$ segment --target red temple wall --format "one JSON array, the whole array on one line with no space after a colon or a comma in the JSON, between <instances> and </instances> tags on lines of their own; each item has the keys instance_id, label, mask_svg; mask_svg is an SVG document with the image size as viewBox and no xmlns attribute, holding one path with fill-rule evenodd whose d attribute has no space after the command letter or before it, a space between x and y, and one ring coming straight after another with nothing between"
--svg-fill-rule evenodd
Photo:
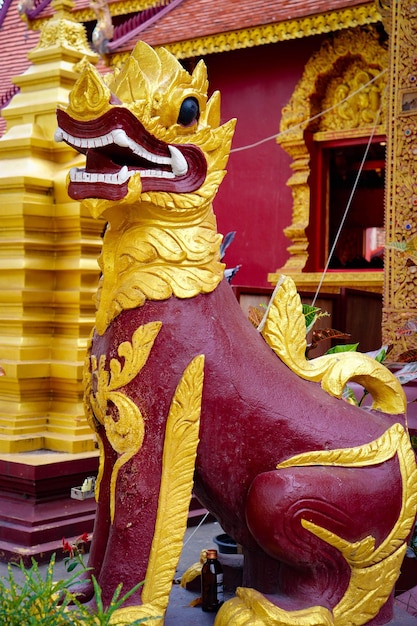
<instances>
[{"instance_id":1,"label":"red temple wall","mask_svg":"<svg viewBox=\"0 0 417 626\"><path fill-rule=\"evenodd\" d=\"M237 148L248 145L278 133L282 108L288 103L309 57L319 48L322 38L315 37L206 56L211 91L220 90L222 98L222 122L236 116L237 124L226 176L222 183L214 203L219 232L225 233L235 230L236 236L225 257L227 267L242 265L232 284L254 287L268 287L267 275L283 265L288 257L287 247L292 243L283 235L283 229L292 222L292 194L286 184L291 174L291 159L277 143L274 138L254 148L233 152Z\"/></svg>"}]
</instances>

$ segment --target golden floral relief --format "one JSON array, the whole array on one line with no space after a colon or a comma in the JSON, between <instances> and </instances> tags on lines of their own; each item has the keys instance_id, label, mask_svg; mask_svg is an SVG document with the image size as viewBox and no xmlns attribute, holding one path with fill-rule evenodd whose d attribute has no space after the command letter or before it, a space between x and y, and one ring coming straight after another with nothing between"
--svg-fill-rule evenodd
<instances>
[{"instance_id":1,"label":"golden floral relief","mask_svg":"<svg viewBox=\"0 0 417 626\"><path fill-rule=\"evenodd\" d=\"M143 605L122 608L116 611L112 623L125 624L150 615L161 617L152 621L156 624L163 625L163 615L167 607L173 579L183 545L183 538L187 523L189 505L193 486L193 478L199 438L200 417L204 376L204 355L199 355L192 360L184 372L173 397L167 421L162 463L162 474L157 516L145 583L142 595Z\"/></svg>"},{"instance_id":2,"label":"golden floral relief","mask_svg":"<svg viewBox=\"0 0 417 626\"><path fill-rule=\"evenodd\" d=\"M92 407L87 410L99 424L104 426L107 438L114 449L119 455L112 471L110 511L112 520L114 519L115 497L116 482L119 469L141 449L145 430L144 421L139 407L124 393L123 388L136 377L147 361L155 339L159 332L162 324L158 322L152 322L138 328L132 336L132 342L123 342L118 349L119 357L124 359L123 367L118 359L110 359L110 370L106 369L106 356L102 354L98 361L94 355L90 356L91 368L91 381L88 387L88 395L85 402ZM101 453L99 479L97 483L97 499L99 494L100 480L102 475L104 459ZM117 410L117 417L109 412L109 403L113 403Z\"/></svg>"}]
</instances>

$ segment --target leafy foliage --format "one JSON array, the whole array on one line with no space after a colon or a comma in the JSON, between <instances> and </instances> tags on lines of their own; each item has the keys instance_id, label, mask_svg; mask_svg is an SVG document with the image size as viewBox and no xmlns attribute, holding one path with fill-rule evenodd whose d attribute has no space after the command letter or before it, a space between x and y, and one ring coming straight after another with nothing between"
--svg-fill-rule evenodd
<instances>
[{"instance_id":1,"label":"leafy foliage","mask_svg":"<svg viewBox=\"0 0 417 626\"><path fill-rule=\"evenodd\" d=\"M311 343L307 345L306 352L306 357L308 357L310 352L316 348L318 344L327 340L346 339L350 338L350 334L331 328L320 329L316 330L313 328L318 319L329 316L329 312L324 312L318 307L302 303L302 309L305 320L306 330L307 335L311 330ZM255 306L249 306L248 311L248 319L256 329L259 327L264 317L267 307L262 304ZM337 351L346 351L354 349L349 345L344 346L340 345ZM330 351L326 353L331 353L331 349Z\"/></svg>"},{"instance_id":2,"label":"leafy foliage","mask_svg":"<svg viewBox=\"0 0 417 626\"><path fill-rule=\"evenodd\" d=\"M312 350L316 348L320 342L330 339L332 340L339 339L348 339L350 335L342 332L335 329L329 328L324 329L314 330L313 329L311 343L307 347L307 355ZM349 349L348 346L350 344L342 345L336 346L340 349L336 351L345 351ZM325 353L327 354L331 353L331 348ZM352 344L357 346L359 344Z\"/></svg>"},{"instance_id":3,"label":"leafy foliage","mask_svg":"<svg viewBox=\"0 0 417 626\"><path fill-rule=\"evenodd\" d=\"M320 317L329 316L329 314L325 312L321 312L321 308L305 304L302 305L303 314L305 318L306 328L306 333L308 333L313 327L316 322Z\"/></svg>"},{"instance_id":4,"label":"leafy foliage","mask_svg":"<svg viewBox=\"0 0 417 626\"><path fill-rule=\"evenodd\" d=\"M248 311L248 318L249 320L256 329L260 324L263 318L265 313L265 309L260 306L257 307L249 306Z\"/></svg>"},{"instance_id":5,"label":"leafy foliage","mask_svg":"<svg viewBox=\"0 0 417 626\"><path fill-rule=\"evenodd\" d=\"M334 354L344 352L352 352L356 351L359 344L360 343L356 343L354 344L349 344L337 345L327 350L326 354Z\"/></svg>"},{"instance_id":6,"label":"leafy foliage","mask_svg":"<svg viewBox=\"0 0 417 626\"><path fill-rule=\"evenodd\" d=\"M412 349L400 354L398 358L398 362L409 363L416 362L417 360L417 349Z\"/></svg>"},{"instance_id":7,"label":"leafy foliage","mask_svg":"<svg viewBox=\"0 0 417 626\"><path fill-rule=\"evenodd\" d=\"M89 539L88 533L84 533L76 539L74 544L70 544L64 537L62 541L63 549L64 554L66 552L70 555L64 558L64 564L68 573L70 573L79 566L84 570L87 569L84 563L83 557L85 552L85 545L88 543Z\"/></svg>"},{"instance_id":8,"label":"leafy foliage","mask_svg":"<svg viewBox=\"0 0 417 626\"><path fill-rule=\"evenodd\" d=\"M407 383L417 378L417 363L416 361L410 362L405 365L399 370L395 374L399 381L402 385Z\"/></svg>"},{"instance_id":9,"label":"leafy foliage","mask_svg":"<svg viewBox=\"0 0 417 626\"><path fill-rule=\"evenodd\" d=\"M8 626L108 626L114 613L143 583L139 583L126 594L121 597L122 585L117 586L109 606L105 608L102 601L101 590L96 579L92 576L95 598L95 611L90 607L79 602L75 594L71 592L71 588L78 580L78 573L73 574L66 580L54 580L55 555L52 555L44 579L36 561L32 558L32 566L28 569L22 564L9 563L7 577L0 577L0 625ZM134 621L133 625L138 625L159 618L145 617Z\"/></svg>"},{"instance_id":10,"label":"leafy foliage","mask_svg":"<svg viewBox=\"0 0 417 626\"><path fill-rule=\"evenodd\" d=\"M352 388L347 385L346 385L343 391L342 398L349 403L355 405L359 404L358 403L356 396Z\"/></svg>"},{"instance_id":11,"label":"leafy foliage","mask_svg":"<svg viewBox=\"0 0 417 626\"><path fill-rule=\"evenodd\" d=\"M79 610L67 611L74 598L68 588L77 576L73 576L67 582L61 581L55 582L53 578L53 572L55 561L55 556L53 556L47 569L45 579L43 579L36 561L32 559L32 565L31 569L26 569L22 563L18 566L8 563L8 576L0 579L0 623L6 626L19 626L23 624L27 626L37 625L48 626L57 626L62 624L75 625L80 624L83 617ZM23 582L17 582L13 572L15 567L19 569ZM89 615L90 621L85 623L94 623Z\"/></svg>"}]
</instances>

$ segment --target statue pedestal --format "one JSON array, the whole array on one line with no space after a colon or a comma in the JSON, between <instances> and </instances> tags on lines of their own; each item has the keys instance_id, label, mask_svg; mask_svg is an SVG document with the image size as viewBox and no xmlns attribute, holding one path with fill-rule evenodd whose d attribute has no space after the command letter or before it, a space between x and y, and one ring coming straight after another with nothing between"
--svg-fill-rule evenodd
<instances>
[{"instance_id":1,"label":"statue pedestal","mask_svg":"<svg viewBox=\"0 0 417 626\"><path fill-rule=\"evenodd\" d=\"M10 561L19 561L21 557L27 566L31 564L31 557L35 557L38 562L48 561L52 553L61 551L63 536L70 541L85 532L92 533L96 507L94 496L84 500L71 499L71 488L82 484L87 476L96 476L98 467L98 452L83 453L77 455L44 451L34 453L9 454L0 456L0 560L5 562Z\"/></svg>"},{"instance_id":2,"label":"statue pedestal","mask_svg":"<svg viewBox=\"0 0 417 626\"><path fill-rule=\"evenodd\" d=\"M61 554L63 536L71 542L84 533L93 533L96 505L94 497L81 500L71 498L71 489L81 485L87 476L97 476L98 464L98 452L75 454L58 453L42 450L37 452L0 455L0 562L18 561L22 558L26 566L30 566L32 556L40 563L48 562L52 553ZM188 526L197 525L207 513L197 499L192 497L188 518ZM213 517L209 515L205 521L212 521Z\"/></svg>"}]
</instances>

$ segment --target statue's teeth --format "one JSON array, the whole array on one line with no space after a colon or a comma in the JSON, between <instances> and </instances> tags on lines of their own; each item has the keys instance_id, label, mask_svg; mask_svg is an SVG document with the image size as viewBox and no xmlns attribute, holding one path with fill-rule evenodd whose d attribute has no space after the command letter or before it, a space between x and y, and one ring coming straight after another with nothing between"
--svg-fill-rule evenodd
<instances>
[{"instance_id":1,"label":"statue's teeth","mask_svg":"<svg viewBox=\"0 0 417 626\"><path fill-rule=\"evenodd\" d=\"M112 131L112 135L114 143L119 146L122 147L129 147L130 143L131 143L129 138L126 134L122 129L117 129Z\"/></svg>"},{"instance_id":2,"label":"statue's teeth","mask_svg":"<svg viewBox=\"0 0 417 626\"><path fill-rule=\"evenodd\" d=\"M171 158L154 154L145 149L144 147L133 140L121 129L115 129L112 133L113 142L117 145L124 148L128 148L135 154L143 158L152 163L159 165L171 165Z\"/></svg>"},{"instance_id":3,"label":"statue's teeth","mask_svg":"<svg viewBox=\"0 0 417 626\"><path fill-rule=\"evenodd\" d=\"M172 171L147 170L141 171L142 177L154 177L171 178L177 176L184 176L188 170L188 164L182 152L176 146L168 145L170 157L152 154L142 146L134 141L121 129L116 129L107 134L92 138L81 138L70 135L58 127L55 132L55 141L59 142L64 141L74 146L85 150L91 148L99 148L113 143L121 147L130 149L135 154L149 161L158 165L169 165ZM116 177L118 182L125 182L131 174L128 172L127 167L123 167ZM83 177L78 171L76 177L74 172L74 180L87 182L97 182L96 177L90 178L87 175ZM111 176L106 178L105 182L116 183Z\"/></svg>"},{"instance_id":4,"label":"statue's teeth","mask_svg":"<svg viewBox=\"0 0 417 626\"><path fill-rule=\"evenodd\" d=\"M187 173L188 169L188 165L186 160L183 155L179 149L173 146L169 145L168 147L171 155L171 165L173 172L176 176L181 176Z\"/></svg>"},{"instance_id":5,"label":"statue's teeth","mask_svg":"<svg viewBox=\"0 0 417 626\"><path fill-rule=\"evenodd\" d=\"M130 176L129 171L126 165L124 166L123 166L118 174L118 178L120 183L124 183L129 177Z\"/></svg>"},{"instance_id":6,"label":"statue's teeth","mask_svg":"<svg viewBox=\"0 0 417 626\"><path fill-rule=\"evenodd\" d=\"M175 176L174 172L170 172L161 170L154 170L148 169L150 170L140 170L140 174L141 178L158 178L171 179L175 178Z\"/></svg>"},{"instance_id":7,"label":"statue's teeth","mask_svg":"<svg viewBox=\"0 0 417 626\"><path fill-rule=\"evenodd\" d=\"M119 172L111 174L109 173L101 173L87 172L82 168L73 167L70 171L70 181L76 183L99 183L119 185L125 183L131 175L127 167L128 166L123 166Z\"/></svg>"}]
</instances>

